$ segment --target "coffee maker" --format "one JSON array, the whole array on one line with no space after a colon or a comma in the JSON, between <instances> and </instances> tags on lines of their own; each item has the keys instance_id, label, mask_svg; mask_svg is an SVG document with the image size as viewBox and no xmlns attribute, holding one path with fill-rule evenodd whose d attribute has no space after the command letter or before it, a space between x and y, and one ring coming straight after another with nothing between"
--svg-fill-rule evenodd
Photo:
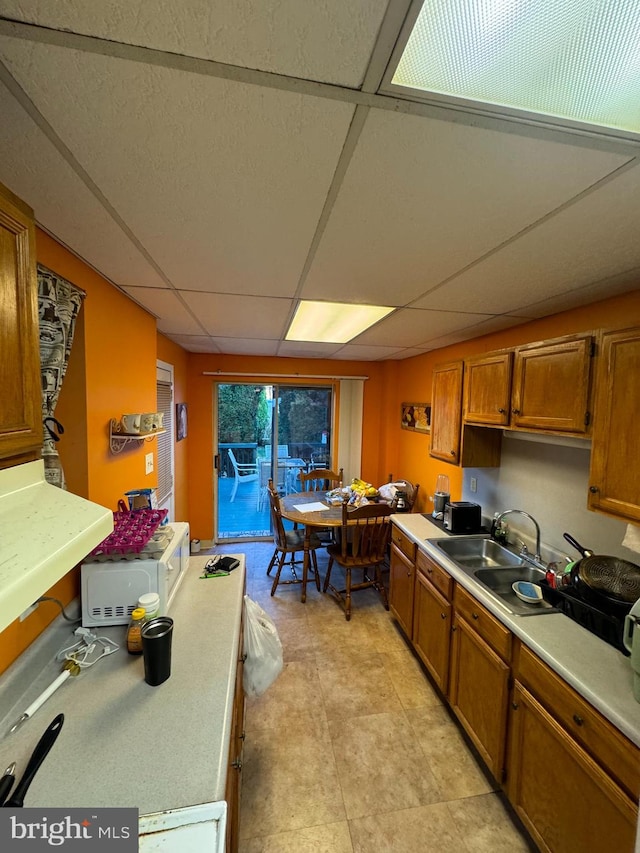
<instances>
[{"instance_id":1,"label":"coffee maker","mask_svg":"<svg viewBox=\"0 0 640 853\"><path fill-rule=\"evenodd\" d=\"M437 476L436 489L433 496L434 508L432 515L433 518L442 521L443 519L445 505L450 502L449 480L448 476L443 474Z\"/></svg>"}]
</instances>

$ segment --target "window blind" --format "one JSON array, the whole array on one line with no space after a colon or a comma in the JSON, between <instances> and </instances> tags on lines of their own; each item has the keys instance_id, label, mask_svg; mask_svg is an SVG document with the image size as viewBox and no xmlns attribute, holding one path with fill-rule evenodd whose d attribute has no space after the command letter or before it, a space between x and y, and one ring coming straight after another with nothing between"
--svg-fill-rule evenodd
<instances>
[{"instance_id":1,"label":"window blind","mask_svg":"<svg viewBox=\"0 0 640 853\"><path fill-rule=\"evenodd\" d=\"M166 432L157 436L157 476L158 480L157 493L158 504L162 505L173 490L173 485L171 456L173 448L173 439L174 425L172 399L172 384L167 382L157 381L157 410L164 415L163 425Z\"/></svg>"}]
</instances>

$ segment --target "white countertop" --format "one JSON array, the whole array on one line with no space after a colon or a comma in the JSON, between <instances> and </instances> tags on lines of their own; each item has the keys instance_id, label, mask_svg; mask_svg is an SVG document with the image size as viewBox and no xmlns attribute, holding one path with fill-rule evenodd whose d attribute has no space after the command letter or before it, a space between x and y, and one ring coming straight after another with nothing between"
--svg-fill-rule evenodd
<instances>
[{"instance_id":1,"label":"white countertop","mask_svg":"<svg viewBox=\"0 0 640 853\"><path fill-rule=\"evenodd\" d=\"M0 694L15 696L17 683L30 686L0 721L0 772L15 760L19 779L41 734L59 712L66 714L63 729L32 783L25 800L25 806L72 807L137 807L142 815L224 801L229 743L245 576L244 555L239 555L242 565L227 577L199 579L206 557L193 557L169 614L174 620L171 678L157 688L145 684L142 656L129 656L124 645L126 626L101 629L101 633L122 644L121 650L69 680L14 734L5 736L8 727L61 671L54 654L74 641L71 625L57 622L53 647L50 638L41 637L0 679Z\"/></svg>"},{"instance_id":2,"label":"white countertop","mask_svg":"<svg viewBox=\"0 0 640 853\"><path fill-rule=\"evenodd\" d=\"M524 616L509 613L478 583L459 568L440 550L425 540L448 536L420 513L394 514L392 521L418 544L419 548L443 566L460 585L466 589L555 671L638 746L640 746L640 704L633 697L633 672L626 656L560 612L542 615Z\"/></svg>"}]
</instances>

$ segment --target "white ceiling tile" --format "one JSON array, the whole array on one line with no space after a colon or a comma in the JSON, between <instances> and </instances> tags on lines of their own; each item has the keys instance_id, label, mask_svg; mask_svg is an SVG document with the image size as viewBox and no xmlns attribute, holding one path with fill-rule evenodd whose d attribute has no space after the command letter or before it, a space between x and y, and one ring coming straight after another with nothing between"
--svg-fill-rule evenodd
<instances>
[{"instance_id":1,"label":"white ceiling tile","mask_svg":"<svg viewBox=\"0 0 640 853\"><path fill-rule=\"evenodd\" d=\"M136 301L157 317L157 326L159 331L166 335L177 334L201 334L204 330L194 315L184 304L180 295L171 289L141 288L130 288L126 287L122 289Z\"/></svg>"},{"instance_id":2,"label":"white ceiling tile","mask_svg":"<svg viewBox=\"0 0 640 853\"><path fill-rule=\"evenodd\" d=\"M0 83L0 151L0 181L34 208L36 220L61 242L73 248L76 253L113 281L124 284L153 287L164 286L163 281L93 195L3 85Z\"/></svg>"},{"instance_id":3,"label":"white ceiling tile","mask_svg":"<svg viewBox=\"0 0 640 853\"><path fill-rule=\"evenodd\" d=\"M543 317L583 305L587 305L614 296L635 291L640 291L640 267L626 273L589 286L577 288L533 304L527 307L519 309L521 314L529 319Z\"/></svg>"},{"instance_id":4,"label":"white ceiling tile","mask_svg":"<svg viewBox=\"0 0 640 853\"><path fill-rule=\"evenodd\" d=\"M219 353L218 348L213 345L212 340L209 336L199 335L191 335L169 334L164 335L188 352Z\"/></svg>"},{"instance_id":5,"label":"white ceiling tile","mask_svg":"<svg viewBox=\"0 0 640 853\"><path fill-rule=\"evenodd\" d=\"M342 346L342 344L313 342L291 341L283 340L278 349L278 355L286 357L313 358L329 358L340 350Z\"/></svg>"},{"instance_id":6,"label":"white ceiling tile","mask_svg":"<svg viewBox=\"0 0 640 853\"><path fill-rule=\"evenodd\" d=\"M199 317L207 332L214 337L237 338L262 338L268 340L274 340L284 334L288 317L291 311L292 301L287 299L263 297L246 297L234 295L213 294L194 292L182 292L185 301L195 316Z\"/></svg>"},{"instance_id":7,"label":"white ceiling tile","mask_svg":"<svg viewBox=\"0 0 640 853\"><path fill-rule=\"evenodd\" d=\"M572 307L592 301L587 290L581 295L581 289L606 277L622 274L640 266L640 244L638 226L640 219L640 166L626 172L544 222L501 250L416 302L416 307L437 308L459 304L473 310L487 309L496 313L507 312L525 315L527 306L534 306L542 300L572 292L565 304Z\"/></svg>"},{"instance_id":8,"label":"white ceiling tile","mask_svg":"<svg viewBox=\"0 0 640 853\"><path fill-rule=\"evenodd\" d=\"M405 351L403 347L391 346L369 346L354 344L347 344L341 348L335 357L348 360L365 361L375 361L401 357L400 354Z\"/></svg>"},{"instance_id":9,"label":"white ceiling tile","mask_svg":"<svg viewBox=\"0 0 640 853\"><path fill-rule=\"evenodd\" d=\"M351 301L372 301L382 304L405 305L428 289L516 234L628 160L626 156L436 120L371 109L302 293L304 298L347 299Z\"/></svg>"},{"instance_id":10,"label":"white ceiling tile","mask_svg":"<svg viewBox=\"0 0 640 853\"><path fill-rule=\"evenodd\" d=\"M359 336L355 340L356 344L375 345L394 345L399 348L417 346L446 333L477 324L487 316L450 311L427 311L415 309L401 309Z\"/></svg>"},{"instance_id":11,"label":"white ceiling tile","mask_svg":"<svg viewBox=\"0 0 640 853\"><path fill-rule=\"evenodd\" d=\"M235 293L294 295L354 109L352 105L206 77L7 38L0 38L0 55L38 107L176 288Z\"/></svg>"},{"instance_id":12,"label":"white ceiling tile","mask_svg":"<svg viewBox=\"0 0 640 853\"><path fill-rule=\"evenodd\" d=\"M174 0L147 0L143 3L133 3L129 0L103 0L99 3L77 0L2 0L2 15L22 21L98 37L280 74L354 87L361 85L388 0L281 0L276 3L266 3L262 0L181 0L177 7Z\"/></svg>"},{"instance_id":13,"label":"white ceiling tile","mask_svg":"<svg viewBox=\"0 0 640 853\"><path fill-rule=\"evenodd\" d=\"M258 356L273 356L277 355L278 345L279 341L266 339L248 338L214 337L211 339L216 345L216 351L226 354L238 354Z\"/></svg>"}]
</instances>

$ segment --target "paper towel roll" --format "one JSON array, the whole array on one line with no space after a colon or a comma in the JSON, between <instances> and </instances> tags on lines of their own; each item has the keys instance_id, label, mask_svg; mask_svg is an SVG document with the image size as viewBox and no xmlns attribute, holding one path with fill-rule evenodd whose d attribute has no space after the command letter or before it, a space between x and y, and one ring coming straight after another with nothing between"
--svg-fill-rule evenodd
<instances>
[{"instance_id":1,"label":"paper towel roll","mask_svg":"<svg viewBox=\"0 0 640 853\"><path fill-rule=\"evenodd\" d=\"M640 527L632 524L628 524L624 538L623 537L622 545L640 554Z\"/></svg>"}]
</instances>

